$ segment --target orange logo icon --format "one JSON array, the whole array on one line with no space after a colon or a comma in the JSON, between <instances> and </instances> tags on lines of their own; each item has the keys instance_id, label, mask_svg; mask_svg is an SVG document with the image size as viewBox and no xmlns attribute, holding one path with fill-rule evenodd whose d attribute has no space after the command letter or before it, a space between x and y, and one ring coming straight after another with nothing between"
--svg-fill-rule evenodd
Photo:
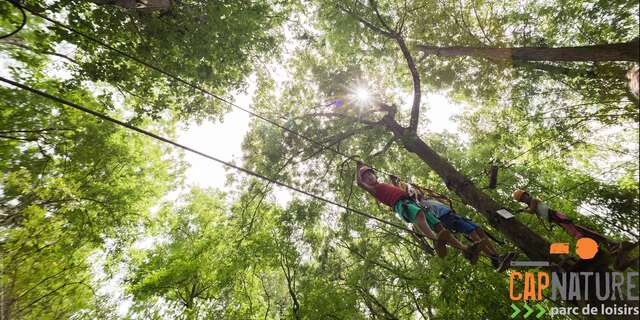
<instances>
[{"instance_id":1,"label":"orange logo icon","mask_svg":"<svg viewBox=\"0 0 640 320\"><path fill-rule=\"evenodd\" d=\"M598 251L598 245L596 241L590 238L584 237L577 240L576 246L576 253L581 259L586 260L592 259L596 255ZM549 254L569 254L569 243L552 243L549 250Z\"/></svg>"},{"instance_id":2,"label":"orange logo icon","mask_svg":"<svg viewBox=\"0 0 640 320\"><path fill-rule=\"evenodd\" d=\"M549 253L552 254L569 254L569 243L555 243L551 244Z\"/></svg>"},{"instance_id":3,"label":"orange logo icon","mask_svg":"<svg viewBox=\"0 0 640 320\"><path fill-rule=\"evenodd\" d=\"M579 239L576 244L576 254L582 259L586 260L591 259L595 256L598 251L598 245L596 241L590 238L585 237Z\"/></svg>"}]
</instances>

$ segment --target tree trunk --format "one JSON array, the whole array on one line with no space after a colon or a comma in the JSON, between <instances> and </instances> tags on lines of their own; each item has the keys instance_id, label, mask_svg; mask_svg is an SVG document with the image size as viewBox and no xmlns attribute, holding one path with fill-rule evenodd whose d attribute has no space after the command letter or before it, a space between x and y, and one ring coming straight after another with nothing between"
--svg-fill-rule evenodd
<instances>
[{"instance_id":1,"label":"tree trunk","mask_svg":"<svg viewBox=\"0 0 640 320\"><path fill-rule=\"evenodd\" d=\"M511 48L479 47L437 47L422 45L417 45L416 49L428 55L433 55L447 57L465 56L482 57L497 60L545 61L640 61L639 37L629 42L589 46L573 47L545 48L535 48L531 47Z\"/></svg>"},{"instance_id":2,"label":"tree trunk","mask_svg":"<svg viewBox=\"0 0 640 320\"><path fill-rule=\"evenodd\" d=\"M577 69L541 62L532 62L520 60L514 60L511 64L515 67L526 67L547 72L553 74L569 77L586 77L596 79L614 79L622 81L626 81L627 79L624 75L626 71L624 69L617 67L612 67L613 71L611 74L607 73L596 73L595 71L584 68Z\"/></svg>"},{"instance_id":3,"label":"tree trunk","mask_svg":"<svg viewBox=\"0 0 640 320\"><path fill-rule=\"evenodd\" d=\"M93 4L102 5L113 5L122 7L128 9L135 9L137 4L135 0L91 0L89 1L95 3Z\"/></svg>"},{"instance_id":4,"label":"tree trunk","mask_svg":"<svg viewBox=\"0 0 640 320\"><path fill-rule=\"evenodd\" d=\"M467 204L475 208L495 228L507 237L532 260L553 262L549 271L560 272L568 272L559 267L561 262L558 255L549 255L550 243L515 218L507 219L502 218L496 211L503 208L488 195L479 189L445 159L440 156L407 128L402 127L395 119L395 111L391 110L382 120L382 124L402 142L405 149L415 154L441 177L449 190L454 192ZM614 307L616 302L624 302L631 306L638 306L638 301L618 301L612 300L598 301L590 289L591 294L586 301L566 301L572 304L582 306L589 302L593 307L602 304ZM590 262L582 261L585 266L577 265L565 266L572 270L567 271L594 271L592 270L581 270L585 267L590 268L598 268L597 272L604 272L609 271L606 263L595 266ZM635 319L637 316L621 316L620 319Z\"/></svg>"},{"instance_id":5,"label":"tree trunk","mask_svg":"<svg viewBox=\"0 0 640 320\"><path fill-rule=\"evenodd\" d=\"M411 134L396 121L391 113L383 118L384 125L389 130L401 141L407 150L417 155L442 178L448 188L459 196L465 203L470 205L483 215L491 225L506 236L532 260L552 261L557 260L557 256L550 256L548 252L550 243L516 219L504 219L496 211L502 208L499 204L479 189L468 179L415 135Z\"/></svg>"},{"instance_id":6,"label":"tree trunk","mask_svg":"<svg viewBox=\"0 0 640 320\"><path fill-rule=\"evenodd\" d=\"M171 0L89 0L98 5L113 5L122 7L122 8L134 10L141 12L154 12L158 11L162 12L167 11L171 8Z\"/></svg>"}]
</instances>

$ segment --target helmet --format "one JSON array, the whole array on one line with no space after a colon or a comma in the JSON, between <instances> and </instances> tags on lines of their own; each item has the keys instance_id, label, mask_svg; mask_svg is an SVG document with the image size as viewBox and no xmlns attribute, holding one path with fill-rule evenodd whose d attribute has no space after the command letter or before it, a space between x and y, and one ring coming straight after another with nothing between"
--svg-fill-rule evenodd
<instances>
[{"instance_id":1,"label":"helmet","mask_svg":"<svg viewBox=\"0 0 640 320\"><path fill-rule=\"evenodd\" d=\"M363 166L359 168L359 172L358 173L361 178L366 172L373 172L375 171L371 168L367 166Z\"/></svg>"},{"instance_id":2,"label":"helmet","mask_svg":"<svg viewBox=\"0 0 640 320\"><path fill-rule=\"evenodd\" d=\"M520 190L515 190L512 195L513 199L517 201L521 201L523 197L526 193L526 191Z\"/></svg>"}]
</instances>

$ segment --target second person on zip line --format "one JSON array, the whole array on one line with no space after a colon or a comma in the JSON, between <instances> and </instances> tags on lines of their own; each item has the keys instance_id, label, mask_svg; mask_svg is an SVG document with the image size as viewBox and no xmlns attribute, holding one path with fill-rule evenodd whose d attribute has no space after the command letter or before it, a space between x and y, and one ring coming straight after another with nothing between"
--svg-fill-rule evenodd
<instances>
[{"instance_id":1,"label":"second person on zip line","mask_svg":"<svg viewBox=\"0 0 640 320\"><path fill-rule=\"evenodd\" d=\"M468 260L473 264L477 263L481 249L487 240L482 240L474 243L467 247L460 243L449 231L445 229L437 218L431 213L425 210L417 203L402 189L392 184L378 182L376 175L372 169L359 162L357 163L356 180L358 185L367 191L378 201L389 206L393 210L406 222L414 224L417 230L425 236L433 240L437 254L441 257L447 256L447 249L446 245L448 244L461 251ZM437 235L433 233L432 229L437 232Z\"/></svg>"}]
</instances>

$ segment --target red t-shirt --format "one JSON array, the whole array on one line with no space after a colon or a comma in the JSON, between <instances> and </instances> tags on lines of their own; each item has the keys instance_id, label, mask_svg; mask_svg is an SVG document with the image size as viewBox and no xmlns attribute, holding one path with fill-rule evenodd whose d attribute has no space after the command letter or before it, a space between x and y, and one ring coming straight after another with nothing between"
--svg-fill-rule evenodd
<instances>
[{"instance_id":1,"label":"red t-shirt","mask_svg":"<svg viewBox=\"0 0 640 320\"><path fill-rule=\"evenodd\" d=\"M396 202L402 198L407 196L405 191L401 188L391 184L383 183L379 183L373 186L373 196L379 201L393 208Z\"/></svg>"}]
</instances>

